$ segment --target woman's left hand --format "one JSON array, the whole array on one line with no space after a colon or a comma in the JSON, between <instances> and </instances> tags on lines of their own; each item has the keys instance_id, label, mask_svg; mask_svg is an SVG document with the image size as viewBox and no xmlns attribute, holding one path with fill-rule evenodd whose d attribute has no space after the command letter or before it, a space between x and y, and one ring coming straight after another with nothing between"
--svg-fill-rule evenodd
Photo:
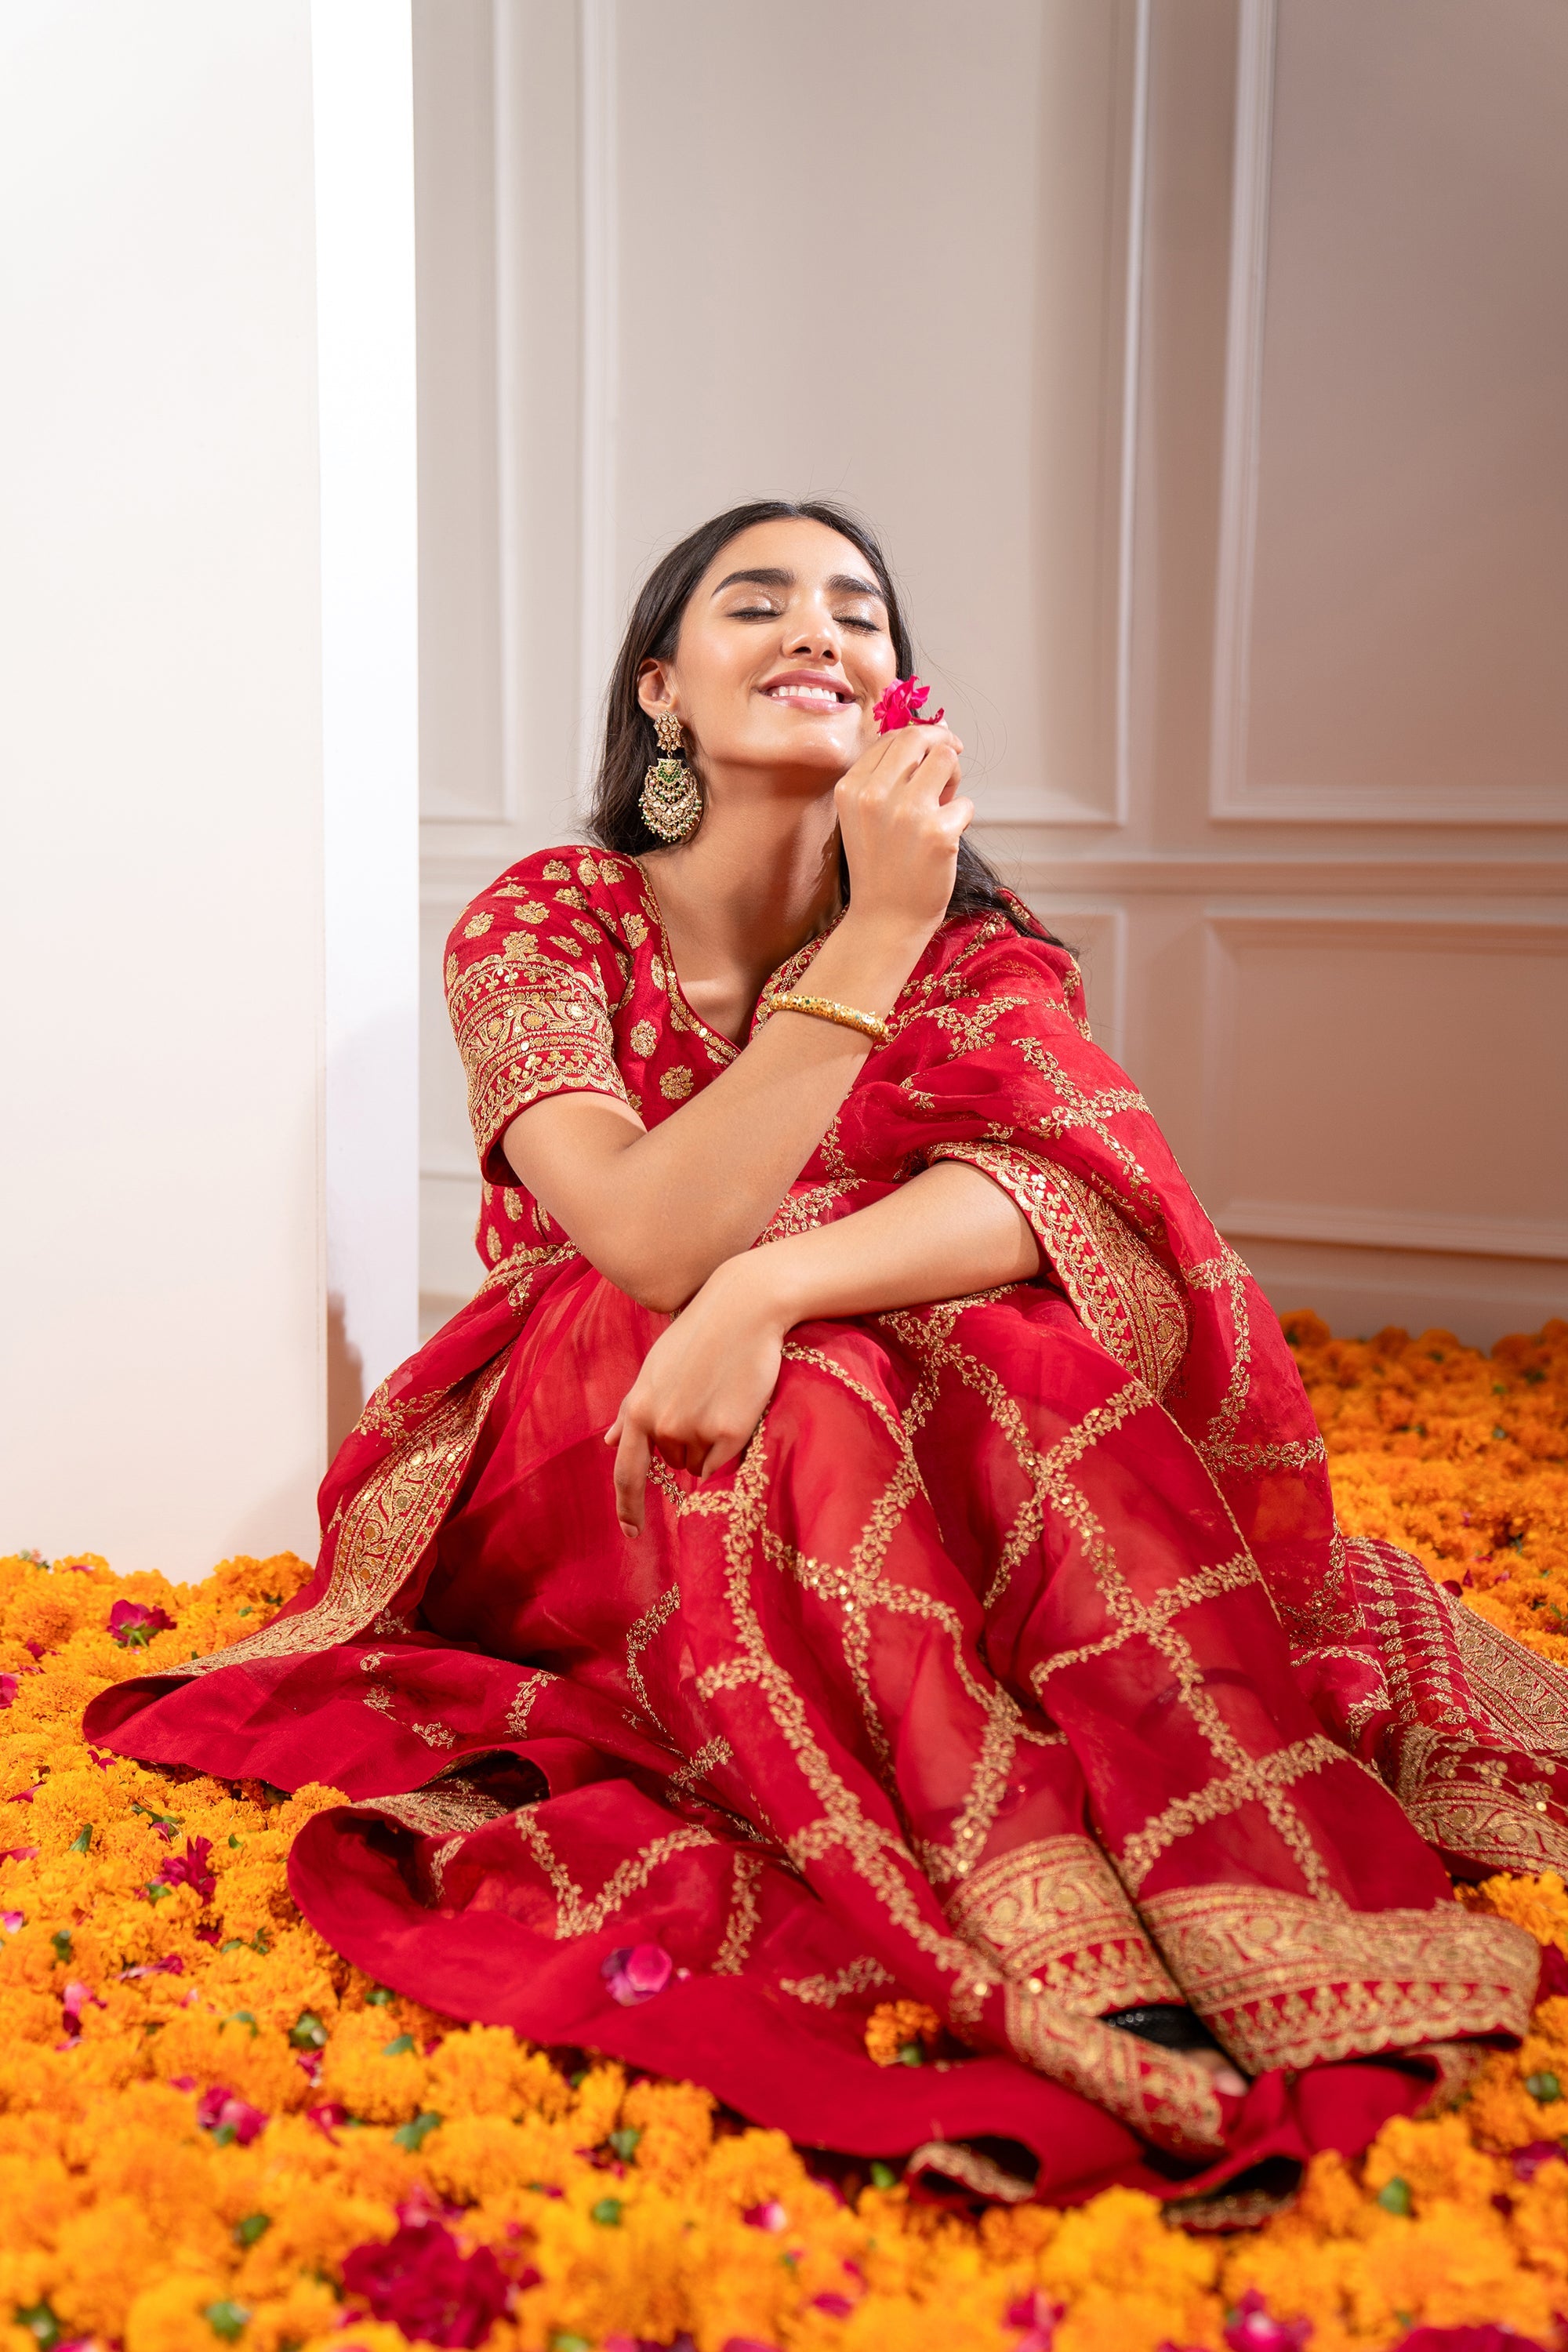
<instances>
[{"instance_id":1,"label":"woman's left hand","mask_svg":"<svg viewBox=\"0 0 1568 2352\"><path fill-rule=\"evenodd\" d=\"M756 1255L749 1255L723 1262L655 1342L605 1440L617 1447L614 1471L617 1519L627 1536L641 1533L650 1457L655 1451L672 1465L705 1476L741 1453L763 1416L777 1381L786 1322L768 1302Z\"/></svg>"}]
</instances>

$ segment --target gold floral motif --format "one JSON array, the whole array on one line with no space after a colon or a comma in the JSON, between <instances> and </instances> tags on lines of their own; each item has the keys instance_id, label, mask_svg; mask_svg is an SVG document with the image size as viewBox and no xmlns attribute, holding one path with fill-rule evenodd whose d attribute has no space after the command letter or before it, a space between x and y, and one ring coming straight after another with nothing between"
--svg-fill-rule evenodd
<instances>
[{"instance_id":1,"label":"gold floral motif","mask_svg":"<svg viewBox=\"0 0 1568 2352\"><path fill-rule=\"evenodd\" d=\"M660 1094L668 1100L676 1101L683 1100L691 1093L694 1083L694 1073L685 1065L676 1065L666 1069L660 1075L658 1082Z\"/></svg>"},{"instance_id":2,"label":"gold floral motif","mask_svg":"<svg viewBox=\"0 0 1568 2352\"><path fill-rule=\"evenodd\" d=\"M545 862L541 868L542 877L547 881L567 883L572 879L572 868L562 857L552 857Z\"/></svg>"},{"instance_id":3,"label":"gold floral motif","mask_svg":"<svg viewBox=\"0 0 1568 2352\"><path fill-rule=\"evenodd\" d=\"M714 1975L733 1975L741 1973L761 1919L757 1891L765 1865L760 1855L742 1850L733 1854L731 1907L720 1949L713 1963Z\"/></svg>"},{"instance_id":4,"label":"gold floral motif","mask_svg":"<svg viewBox=\"0 0 1568 2352\"><path fill-rule=\"evenodd\" d=\"M1026 1843L986 1863L944 1899L949 1917L961 1933L993 1958L1009 1980L1028 1982L1083 2015L1095 2016L1142 2003L1180 2001L1183 1997L1156 1954L1104 1853L1089 1838L1067 1834Z\"/></svg>"},{"instance_id":5,"label":"gold floral motif","mask_svg":"<svg viewBox=\"0 0 1568 2352\"><path fill-rule=\"evenodd\" d=\"M1426 1911L1399 1908L1367 1913L1268 1887L1223 1885L1169 1890L1142 1901L1140 1912L1190 2001L1245 2070L1253 2074L1493 2033L1524 2033L1541 1959L1534 1939L1506 1920L1443 1902Z\"/></svg>"},{"instance_id":6,"label":"gold floral motif","mask_svg":"<svg viewBox=\"0 0 1568 2352\"><path fill-rule=\"evenodd\" d=\"M464 927L463 935L466 939L479 938L490 929L493 918L488 911L480 910L472 917Z\"/></svg>"},{"instance_id":7,"label":"gold floral motif","mask_svg":"<svg viewBox=\"0 0 1568 2352\"><path fill-rule=\"evenodd\" d=\"M644 1058L655 1052L658 1042L658 1033L653 1024L646 1019L635 1023L628 1034L628 1043L633 1052Z\"/></svg>"},{"instance_id":8,"label":"gold floral motif","mask_svg":"<svg viewBox=\"0 0 1568 2352\"><path fill-rule=\"evenodd\" d=\"M883 1965L869 1955L861 1955L833 1977L818 1976L798 1979L781 1979L780 1990L807 2005L832 2010L842 2000L860 1998L868 1993L891 1985L895 1980Z\"/></svg>"},{"instance_id":9,"label":"gold floral motif","mask_svg":"<svg viewBox=\"0 0 1568 2352\"><path fill-rule=\"evenodd\" d=\"M634 948L641 946L648 937L648 928L642 916L634 911L627 911L621 917L621 929L627 944Z\"/></svg>"}]
</instances>

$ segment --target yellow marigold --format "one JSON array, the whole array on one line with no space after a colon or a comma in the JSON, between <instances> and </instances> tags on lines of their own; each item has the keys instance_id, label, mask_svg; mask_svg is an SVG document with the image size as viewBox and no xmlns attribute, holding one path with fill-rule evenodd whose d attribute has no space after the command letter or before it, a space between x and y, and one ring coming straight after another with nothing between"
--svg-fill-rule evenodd
<instances>
[{"instance_id":1,"label":"yellow marigold","mask_svg":"<svg viewBox=\"0 0 1568 2352\"><path fill-rule=\"evenodd\" d=\"M1418 2215L1440 2200L1480 2208L1512 2184L1509 2168L1475 2146L1462 2114L1449 2113L1429 2120L1395 2118L1385 2126L1367 2155L1364 2168L1365 2186L1375 2198L1391 2181L1402 2179Z\"/></svg>"},{"instance_id":2,"label":"yellow marigold","mask_svg":"<svg viewBox=\"0 0 1568 2352\"><path fill-rule=\"evenodd\" d=\"M928 2005L910 2000L879 2003L871 2013L865 2029L865 2043L868 2054L877 2064L886 2066L899 2063L910 2053L929 2053L936 2045L941 2030L941 2018Z\"/></svg>"},{"instance_id":3,"label":"yellow marigold","mask_svg":"<svg viewBox=\"0 0 1568 2352\"><path fill-rule=\"evenodd\" d=\"M1553 1944L1568 1957L1568 1889L1560 1874L1548 1871L1538 1875L1492 1876L1474 1888L1463 1890L1462 1897L1521 1926L1543 1945Z\"/></svg>"},{"instance_id":4,"label":"yellow marigold","mask_svg":"<svg viewBox=\"0 0 1568 2352\"><path fill-rule=\"evenodd\" d=\"M668 2185L686 2179L706 2158L712 2141L712 2116L716 2102L711 2094L694 2085L649 2080L632 2084L621 2102L619 2134L628 2135L627 2154L634 2157L639 2172Z\"/></svg>"}]
</instances>

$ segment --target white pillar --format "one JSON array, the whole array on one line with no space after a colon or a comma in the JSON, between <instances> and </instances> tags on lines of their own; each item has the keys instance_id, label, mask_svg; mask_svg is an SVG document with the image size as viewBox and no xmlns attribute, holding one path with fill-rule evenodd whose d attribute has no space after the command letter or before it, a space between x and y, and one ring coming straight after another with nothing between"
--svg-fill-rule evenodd
<instances>
[{"instance_id":1,"label":"white pillar","mask_svg":"<svg viewBox=\"0 0 1568 2352\"><path fill-rule=\"evenodd\" d=\"M418 1245L418 807L416 430L412 39L409 0L315 0L312 10L321 415L326 933L326 1209L330 1431L335 1444L374 1385L417 1346Z\"/></svg>"},{"instance_id":2,"label":"white pillar","mask_svg":"<svg viewBox=\"0 0 1568 2352\"><path fill-rule=\"evenodd\" d=\"M372 1239L338 1284L348 1334L374 1378L413 1336L414 1252L386 1199L415 1185L413 1046L370 1104L363 1074L377 1050L395 1063L399 1006L413 992L413 865L411 586L412 424L385 320L405 314L412 383L412 296L387 290L400 238L411 287L413 222L394 212L346 262L344 138L366 162L379 109L400 109L374 202L386 197L409 108L377 61L408 39L405 4L358 12L370 55L351 124L331 0L321 8L323 138L313 140L310 0L216 7L199 0L9 0L0 15L0 460L5 503L0 583L0 1549L100 1549L117 1565L195 1577L229 1552L314 1548L313 1491L326 1454L326 1105L337 1168L366 1189L363 1215L334 1177L334 1224ZM366 451L402 449L406 476L384 484L389 526L366 551ZM330 303L318 386L316 149L324 181L321 271ZM322 509L325 520L328 791L323 843ZM374 248L384 257L354 320L339 316ZM396 1307L381 1326L359 1304L379 1283ZM344 385L378 384L347 432ZM323 916L335 972L328 1013ZM327 479L318 482L319 392Z\"/></svg>"}]
</instances>

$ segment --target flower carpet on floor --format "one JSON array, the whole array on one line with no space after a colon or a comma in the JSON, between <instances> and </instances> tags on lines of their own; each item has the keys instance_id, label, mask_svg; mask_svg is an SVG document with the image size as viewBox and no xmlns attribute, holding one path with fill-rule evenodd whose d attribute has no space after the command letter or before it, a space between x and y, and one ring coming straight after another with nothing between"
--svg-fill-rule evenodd
<instances>
[{"instance_id":1,"label":"flower carpet on floor","mask_svg":"<svg viewBox=\"0 0 1568 2352\"><path fill-rule=\"evenodd\" d=\"M910 2202L890 2165L825 2169L775 2133L745 2127L690 2085L633 2078L588 2053L531 2051L500 2029L456 2025L375 1985L333 1954L290 1905L284 1863L296 1829L334 1794L166 1776L89 1750L78 1730L82 1706L106 1682L223 1645L255 1626L306 1574L297 1559L229 1560L197 1586L23 1553L0 1563L0 2352L404 2351L410 2342L520 2352L1514 2352L1568 2340L1568 1895L1557 1877L1496 1879L1463 1896L1506 1912L1549 1946L1547 1996L1521 2052L1491 2059L1465 2105L1437 2119L1391 2124L1361 2164L1319 2158L1295 2207L1251 2235L1187 2236L1143 2196L1114 2189L1071 2212L1032 2207L959 2216ZM1307 1314L1286 1322L1327 1440L1343 1522L1406 1545L1484 1615L1568 1665L1568 1325L1479 1354L1439 1332L1340 1342ZM919 2061L892 2031L887 2055Z\"/></svg>"}]
</instances>

